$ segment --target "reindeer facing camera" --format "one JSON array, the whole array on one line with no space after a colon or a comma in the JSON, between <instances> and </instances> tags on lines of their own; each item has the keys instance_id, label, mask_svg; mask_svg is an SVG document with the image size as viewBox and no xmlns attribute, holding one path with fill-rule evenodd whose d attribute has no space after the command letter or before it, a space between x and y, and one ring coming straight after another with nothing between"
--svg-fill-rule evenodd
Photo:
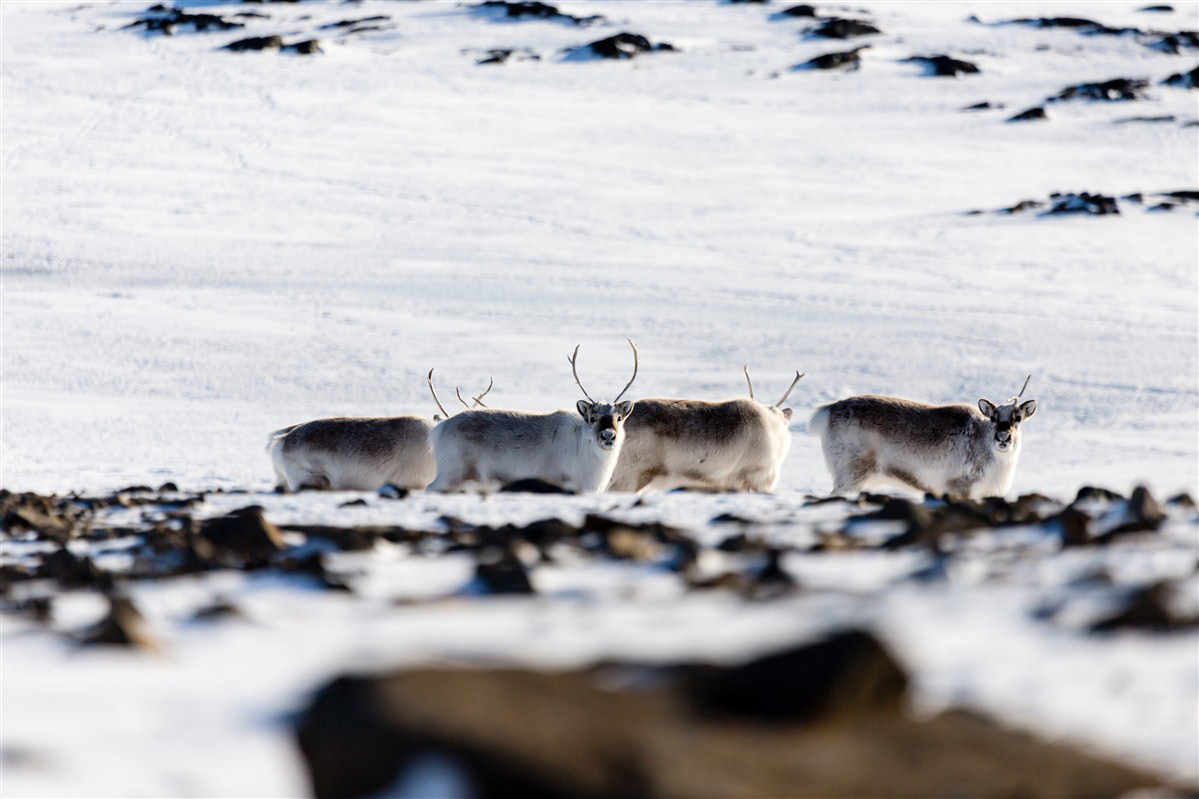
<instances>
[{"instance_id":1,"label":"reindeer facing camera","mask_svg":"<svg viewBox=\"0 0 1199 799\"><path fill-rule=\"evenodd\" d=\"M875 480L892 481L923 492L960 498L976 498L1006 494L1011 486L1021 447L1020 424L1036 413L1036 400L1020 401L1031 378L1030 374L1019 393L1002 406L981 398L975 407L965 404L936 406L904 399L872 395L852 397L820 407L811 418L808 431L820 437L826 463L834 481L833 494L855 494Z\"/></svg>"},{"instance_id":2,"label":"reindeer facing camera","mask_svg":"<svg viewBox=\"0 0 1199 799\"><path fill-rule=\"evenodd\" d=\"M569 358L576 383L587 399L577 401L576 413L565 410L544 414L482 408L465 410L435 426L429 435L437 465L437 477L429 487L429 491L459 491L470 485L486 487L532 478L544 480L578 492L599 492L607 486L624 441L624 422L633 411L634 402L620 401L636 379L638 367L637 348L630 339L634 360L633 376L612 403L596 402L587 394L577 374L576 363L579 346Z\"/></svg>"}]
</instances>

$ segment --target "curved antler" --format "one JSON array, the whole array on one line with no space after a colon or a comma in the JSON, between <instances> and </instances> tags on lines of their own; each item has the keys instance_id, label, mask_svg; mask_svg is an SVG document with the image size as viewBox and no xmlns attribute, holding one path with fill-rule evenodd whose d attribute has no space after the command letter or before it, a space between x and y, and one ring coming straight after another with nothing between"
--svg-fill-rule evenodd
<instances>
[{"instance_id":1,"label":"curved antler","mask_svg":"<svg viewBox=\"0 0 1199 799\"><path fill-rule=\"evenodd\" d=\"M776 408L782 405L782 404L788 397L800 380L804 377L806 373L801 373L797 371L795 378L780 400L772 406Z\"/></svg>"},{"instance_id":2,"label":"curved antler","mask_svg":"<svg viewBox=\"0 0 1199 799\"><path fill-rule=\"evenodd\" d=\"M478 405L486 408L487 406L482 402L482 398L488 394L494 385L494 379L493 377L489 379L489 385L480 395L473 397L474 402Z\"/></svg>"},{"instance_id":3,"label":"curved antler","mask_svg":"<svg viewBox=\"0 0 1199 799\"><path fill-rule=\"evenodd\" d=\"M455 392L456 396L459 401L463 406L463 407L468 409L471 407L463 398L460 391L460 387L455 386Z\"/></svg>"},{"instance_id":4,"label":"curved antler","mask_svg":"<svg viewBox=\"0 0 1199 799\"><path fill-rule=\"evenodd\" d=\"M433 384L432 378L434 369L430 369L427 377L427 381L434 400L437 406L441 411L444 416L448 419L450 415L443 406L436 394Z\"/></svg>"},{"instance_id":5,"label":"curved antler","mask_svg":"<svg viewBox=\"0 0 1199 799\"><path fill-rule=\"evenodd\" d=\"M1026 379L1020 391L1016 396L1017 400L1021 398L1028 385L1031 378L1031 374L1029 374Z\"/></svg>"},{"instance_id":6,"label":"curved antler","mask_svg":"<svg viewBox=\"0 0 1199 799\"><path fill-rule=\"evenodd\" d=\"M754 397L754 392L748 369L748 364L746 363L743 369L747 382L749 390L749 396L752 400Z\"/></svg>"},{"instance_id":7,"label":"curved antler","mask_svg":"<svg viewBox=\"0 0 1199 799\"><path fill-rule=\"evenodd\" d=\"M634 367L633 376L620 393L616 397L613 401L614 404L619 401L632 385L637 375L639 362L638 353L636 346L631 339L627 339L633 351L634 359Z\"/></svg>"},{"instance_id":8,"label":"curved antler","mask_svg":"<svg viewBox=\"0 0 1199 799\"><path fill-rule=\"evenodd\" d=\"M586 398L593 403L595 402L586 391L581 382L578 376L576 366L577 355L581 345L576 345L573 354L567 358L572 367L572 371L576 383Z\"/></svg>"}]
</instances>

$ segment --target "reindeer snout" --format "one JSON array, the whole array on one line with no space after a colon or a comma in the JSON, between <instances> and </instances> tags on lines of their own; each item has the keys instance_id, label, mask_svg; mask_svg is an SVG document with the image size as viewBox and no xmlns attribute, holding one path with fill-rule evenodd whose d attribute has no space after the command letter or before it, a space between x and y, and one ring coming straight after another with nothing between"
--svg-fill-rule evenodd
<instances>
[{"instance_id":1,"label":"reindeer snout","mask_svg":"<svg viewBox=\"0 0 1199 799\"><path fill-rule=\"evenodd\" d=\"M600 435L602 441L607 442L612 442L616 439L616 434L614 430L606 429L601 431Z\"/></svg>"}]
</instances>

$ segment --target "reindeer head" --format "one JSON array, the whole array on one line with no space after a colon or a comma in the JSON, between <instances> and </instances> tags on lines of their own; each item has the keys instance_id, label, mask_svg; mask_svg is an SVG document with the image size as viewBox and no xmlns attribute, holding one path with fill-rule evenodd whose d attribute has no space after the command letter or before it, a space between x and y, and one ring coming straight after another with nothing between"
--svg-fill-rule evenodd
<instances>
[{"instance_id":1,"label":"reindeer head","mask_svg":"<svg viewBox=\"0 0 1199 799\"><path fill-rule=\"evenodd\" d=\"M575 380L586 399L579 400L576 406L579 413L589 426L594 444L601 450L613 450L623 441L624 435L623 423L632 412L635 404L631 401L620 402L620 399L632 385L636 377L638 369L638 356L635 344L629 340L634 356L634 367L633 376L612 403L595 402L585 391L577 374L576 363L579 346L575 348L573 355L568 358Z\"/></svg>"},{"instance_id":2,"label":"reindeer head","mask_svg":"<svg viewBox=\"0 0 1199 799\"><path fill-rule=\"evenodd\" d=\"M1034 414L1036 409L1036 400L1019 402L1031 376L1030 374L1019 393L1003 405L998 406L986 399L980 399L978 403L979 410L989 419L994 428L993 445L1000 452L1007 452L1019 444L1019 424Z\"/></svg>"},{"instance_id":3,"label":"reindeer head","mask_svg":"<svg viewBox=\"0 0 1199 799\"><path fill-rule=\"evenodd\" d=\"M773 413L781 416L784 424L791 420L793 413L792 408L782 408L782 403L785 402L795 387L805 374L797 371L794 380L781 398L774 405L765 405L765 403L759 403L768 408ZM745 365L743 369L748 385L750 399L755 399L754 392L748 369L748 364Z\"/></svg>"}]
</instances>

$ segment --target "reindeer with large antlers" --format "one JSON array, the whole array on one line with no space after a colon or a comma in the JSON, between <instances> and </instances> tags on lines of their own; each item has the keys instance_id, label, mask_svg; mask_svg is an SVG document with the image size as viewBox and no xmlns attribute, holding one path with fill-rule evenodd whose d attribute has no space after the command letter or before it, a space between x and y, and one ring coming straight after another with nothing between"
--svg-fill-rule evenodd
<instances>
[{"instance_id":1,"label":"reindeer with large antlers","mask_svg":"<svg viewBox=\"0 0 1199 799\"><path fill-rule=\"evenodd\" d=\"M280 429L270 434L267 445L280 490L295 491L305 488L339 490L374 490L388 484L407 489L423 489L435 478L436 466L429 440L429 432L442 417L434 416L432 420L417 415L404 415L395 417L320 419ZM433 388L431 369L427 378L435 403L445 416L449 416ZM482 401L493 385L493 380L486 390L473 398L474 407L486 407ZM464 407L469 407L459 389L454 390Z\"/></svg>"},{"instance_id":2,"label":"reindeer with large antlers","mask_svg":"<svg viewBox=\"0 0 1199 799\"><path fill-rule=\"evenodd\" d=\"M531 478L540 479L579 492L601 492L609 481L624 439L624 424L633 412L634 402L620 400L636 380L638 365L637 348L630 339L634 360L633 376L612 403L595 402L586 392L578 376L576 365L579 346L568 359L576 382L586 398L577 402L576 413L564 410L546 414L479 408L465 410L435 426L429 435L437 465L437 477L429 487L430 491L458 491L470 486L488 487Z\"/></svg>"},{"instance_id":3,"label":"reindeer with large antlers","mask_svg":"<svg viewBox=\"0 0 1199 799\"><path fill-rule=\"evenodd\" d=\"M793 410L781 407L804 375L798 372L788 389L776 403L769 405L755 400L747 364L744 370L751 396L723 401L708 401L662 398L640 399L637 404L637 412L626 424L626 440L609 486L612 491L642 492L683 487L717 490L770 492L777 485L781 468L792 440L788 428Z\"/></svg>"},{"instance_id":4,"label":"reindeer with large antlers","mask_svg":"<svg viewBox=\"0 0 1199 799\"><path fill-rule=\"evenodd\" d=\"M833 494L854 494L873 482L889 482L928 493L973 498L1002 495L1010 489L1021 447L1020 424L1036 412L1036 400L1020 401L1030 379L1030 374L1019 393L1002 406L981 398L975 407L965 404L936 406L897 398L871 395L852 397L823 406L812 416L808 430L821 438L825 460L834 481Z\"/></svg>"}]
</instances>

